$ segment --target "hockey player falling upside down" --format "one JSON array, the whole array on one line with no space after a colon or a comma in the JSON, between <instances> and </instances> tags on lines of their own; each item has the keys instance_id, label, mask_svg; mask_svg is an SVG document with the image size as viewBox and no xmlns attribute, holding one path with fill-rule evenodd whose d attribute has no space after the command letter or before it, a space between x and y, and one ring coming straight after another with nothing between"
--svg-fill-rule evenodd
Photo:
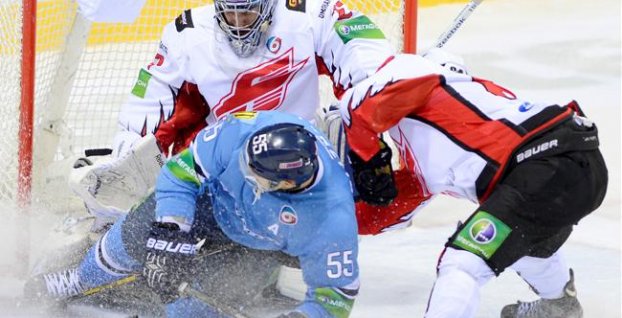
<instances>
[{"instance_id":1,"label":"hockey player falling upside down","mask_svg":"<svg viewBox=\"0 0 622 318\"><path fill-rule=\"evenodd\" d=\"M392 180L397 186L397 196L388 207L375 207L361 203L356 204L360 234L377 234L411 220L413 209L436 194L447 194L479 203L480 207L459 227L448 241L439 262L438 273L425 318L446 318L473 317L479 304L479 287L509 267L517 272L542 298L534 302L509 305L503 308L501 317L582 318L582 309L576 297L572 272L558 251L570 234L574 224L599 207L605 195L608 179L606 166L600 152L596 126L585 118L576 101L564 106L538 103L522 100L509 91L489 81L449 71L418 56L399 55L376 74L347 91L340 103L354 171L355 184L362 198L374 203L390 201L395 193ZM390 152L378 135L387 129L399 149L399 157L406 167L393 176L390 169Z\"/></svg>"}]
</instances>

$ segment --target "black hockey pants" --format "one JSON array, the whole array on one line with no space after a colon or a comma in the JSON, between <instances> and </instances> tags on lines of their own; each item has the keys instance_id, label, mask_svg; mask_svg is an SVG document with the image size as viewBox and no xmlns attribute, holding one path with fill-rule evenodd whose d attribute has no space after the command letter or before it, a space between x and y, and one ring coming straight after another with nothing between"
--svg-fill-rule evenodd
<instances>
[{"instance_id":1,"label":"black hockey pants","mask_svg":"<svg viewBox=\"0 0 622 318\"><path fill-rule=\"evenodd\" d=\"M608 180L608 172L603 158L598 148L597 130L595 126L585 127L571 119L545 133L517 151L517 154L524 153L534 145L546 143L557 138L575 138L576 147L570 146L515 162L495 188L490 196L466 222L456 232L448 242L448 246L459 248L454 241L459 233L480 210L496 217L512 230L499 247L490 258L485 260L497 275L523 256L529 256L545 258L551 256L566 240L572 231L573 225L600 206L605 196Z\"/></svg>"}]
</instances>

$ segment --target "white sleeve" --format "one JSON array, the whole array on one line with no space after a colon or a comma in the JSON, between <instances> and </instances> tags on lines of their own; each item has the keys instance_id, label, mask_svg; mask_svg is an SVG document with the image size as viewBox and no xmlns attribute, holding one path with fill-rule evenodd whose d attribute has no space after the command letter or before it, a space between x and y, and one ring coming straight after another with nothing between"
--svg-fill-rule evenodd
<instances>
[{"instance_id":1,"label":"white sleeve","mask_svg":"<svg viewBox=\"0 0 622 318\"><path fill-rule=\"evenodd\" d=\"M184 82L189 81L185 63L184 51L182 45L184 41L182 31L178 31L175 22L170 22L165 28L154 59L150 63L139 70L137 80L131 91L128 98L121 108L118 121L121 134L127 135L123 139L127 138L128 132L142 136L155 132L158 126L171 115L177 93ZM187 11L183 14L191 14Z\"/></svg>"},{"instance_id":2,"label":"white sleeve","mask_svg":"<svg viewBox=\"0 0 622 318\"><path fill-rule=\"evenodd\" d=\"M350 10L341 1L332 0L330 1L317 1L315 6L310 11L315 42L316 53L323 63L326 71L332 77L334 86L341 90L346 89L355 85L377 71L394 54L394 50L380 29L366 16L359 12Z\"/></svg>"},{"instance_id":3,"label":"white sleeve","mask_svg":"<svg viewBox=\"0 0 622 318\"><path fill-rule=\"evenodd\" d=\"M118 22L131 23L138 17L145 2L145 0L77 0L80 11L88 20L96 22Z\"/></svg>"}]
</instances>

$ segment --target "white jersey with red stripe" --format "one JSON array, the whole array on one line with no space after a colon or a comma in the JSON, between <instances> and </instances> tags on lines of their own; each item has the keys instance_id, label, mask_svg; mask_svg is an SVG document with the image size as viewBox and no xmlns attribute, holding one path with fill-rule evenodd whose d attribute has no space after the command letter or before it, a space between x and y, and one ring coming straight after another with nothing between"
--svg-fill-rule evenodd
<instances>
[{"instance_id":1,"label":"white jersey with red stripe","mask_svg":"<svg viewBox=\"0 0 622 318\"><path fill-rule=\"evenodd\" d=\"M378 151L378 133L388 130L398 149L402 161L420 182L422 195L446 194L479 202L485 199L501 176L517 149L535 136L573 115L573 110L569 107L527 101L519 98L509 91L489 81L451 72L419 56L411 55L398 55L375 75L360 83L344 94L341 107L351 148L366 160ZM546 151L543 146L539 151Z\"/></svg>"},{"instance_id":2,"label":"white jersey with red stripe","mask_svg":"<svg viewBox=\"0 0 622 318\"><path fill-rule=\"evenodd\" d=\"M209 108L207 124L212 124L225 115L236 111L279 110L291 113L311 121L319 104L319 74L327 74L333 79L335 92L339 94L376 72L394 53L391 46L382 33L364 14L350 10L338 0L312 1L296 1L276 0L272 23L263 38L261 44L251 56L243 58L237 56L231 48L227 37L217 24L213 5L187 10L165 28L154 60L143 68L126 104L122 107L119 122L122 130L144 135L153 132L172 115L178 90L185 83L195 84Z\"/></svg>"}]
</instances>

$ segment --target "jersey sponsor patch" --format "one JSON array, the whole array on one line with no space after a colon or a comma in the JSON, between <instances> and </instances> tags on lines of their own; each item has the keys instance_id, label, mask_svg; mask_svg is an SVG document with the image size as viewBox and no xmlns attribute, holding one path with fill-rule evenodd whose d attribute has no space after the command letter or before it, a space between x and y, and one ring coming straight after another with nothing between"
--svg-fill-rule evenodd
<instances>
[{"instance_id":1,"label":"jersey sponsor patch","mask_svg":"<svg viewBox=\"0 0 622 318\"><path fill-rule=\"evenodd\" d=\"M174 176L180 180L187 182L193 183L198 186L200 186L200 182L198 176L195 169L195 165L194 158L192 154L189 149L186 149L180 153L165 164Z\"/></svg>"},{"instance_id":2,"label":"jersey sponsor patch","mask_svg":"<svg viewBox=\"0 0 622 318\"><path fill-rule=\"evenodd\" d=\"M286 8L293 11L304 12L306 11L306 0L286 0Z\"/></svg>"},{"instance_id":3,"label":"jersey sponsor patch","mask_svg":"<svg viewBox=\"0 0 622 318\"><path fill-rule=\"evenodd\" d=\"M334 288L323 287L325 288L316 288L314 291L314 297L317 302L329 313L334 317L349 317L354 303L354 298L348 296L342 293L337 292Z\"/></svg>"},{"instance_id":4,"label":"jersey sponsor patch","mask_svg":"<svg viewBox=\"0 0 622 318\"><path fill-rule=\"evenodd\" d=\"M334 24L334 29L345 44L352 40L357 38L374 39L384 39L385 37L383 33L368 17L364 16L360 16L353 19L338 21Z\"/></svg>"},{"instance_id":5,"label":"jersey sponsor patch","mask_svg":"<svg viewBox=\"0 0 622 318\"><path fill-rule=\"evenodd\" d=\"M183 31L186 28L194 28L194 27L191 14L191 10L187 9L189 10L186 10L175 19L175 23L176 29L179 32Z\"/></svg>"},{"instance_id":6,"label":"jersey sponsor patch","mask_svg":"<svg viewBox=\"0 0 622 318\"><path fill-rule=\"evenodd\" d=\"M152 76L149 72L143 69L141 69L137 80L131 92L134 95L140 98L144 98L147 88L149 82Z\"/></svg>"},{"instance_id":7,"label":"jersey sponsor patch","mask_svg":"<svg viewBox=\"0 0 622 318\"><path fill-rule=\"evenodd\" d=\"M458 234L454 240L453 244L477 255L486 260L490 259L512 231L510 227L494 216L484 211L478 211Z\"/></svg>"}]
</instances>

